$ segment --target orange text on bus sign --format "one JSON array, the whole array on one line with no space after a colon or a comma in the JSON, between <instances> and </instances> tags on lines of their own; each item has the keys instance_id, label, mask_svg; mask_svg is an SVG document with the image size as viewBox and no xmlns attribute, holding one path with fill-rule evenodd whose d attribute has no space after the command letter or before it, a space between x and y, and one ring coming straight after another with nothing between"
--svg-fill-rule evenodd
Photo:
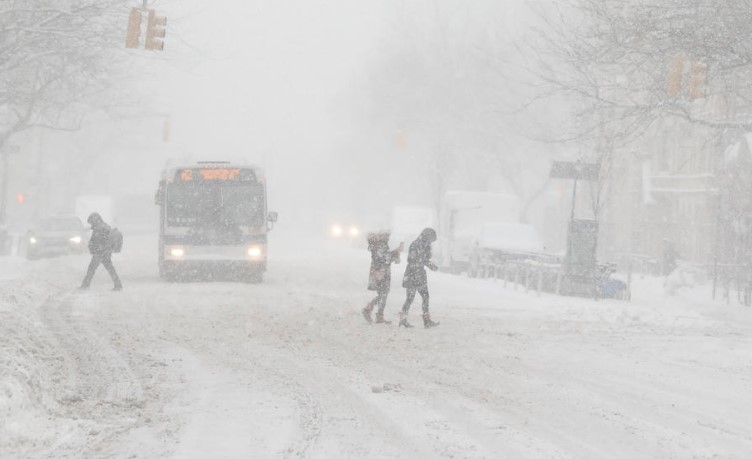
<instances>
[{"instance_id":1,"label":"orange text on bus sign","mask_svg":"<svg viewBox=\"0 0 752 459\"><path fill-rule=\"evenodd\" d=\"M240 169L201 169L200 173L204 181L205 180L236 180L240 173Z\"/></svg>"}]
</instances>

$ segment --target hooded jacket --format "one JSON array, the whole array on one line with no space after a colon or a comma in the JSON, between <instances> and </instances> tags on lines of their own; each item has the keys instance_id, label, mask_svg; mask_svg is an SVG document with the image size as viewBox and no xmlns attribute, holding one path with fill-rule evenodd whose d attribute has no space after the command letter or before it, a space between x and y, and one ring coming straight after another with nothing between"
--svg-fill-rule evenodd
<instances>
[{"instance_id":1,"label":"hooded jacket","mask_svg":"<svg viewBox=\"0 0 752 459\"><path fill-rule=\"evenodd\" d=\"M438 268L431 262L432 251L430 246L436 239L436 234L434 230L430 228L426 228L416 240L411 243L408 253L407 264L402 284L404 288L421 289L427 287L427 279L425 267L434 270Z\"/></svg>"}]
</instances>

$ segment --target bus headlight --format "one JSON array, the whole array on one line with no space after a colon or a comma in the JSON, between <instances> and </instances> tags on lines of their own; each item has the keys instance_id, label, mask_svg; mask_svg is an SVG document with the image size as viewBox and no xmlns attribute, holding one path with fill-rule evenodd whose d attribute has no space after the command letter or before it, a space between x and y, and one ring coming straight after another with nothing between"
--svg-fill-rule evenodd
<instances>
[{"instance_id":1,"label":"bus headlight","mask_svg":"<svg viewBox=\"0 0 752 459\"><path fill-rule=\"evenodd\" d=\"M360 233L359 227L353 226L349 228L349 233L351 237L357 237Z\"/></svg>"},{"instance_id":2,"label":"bus headlight","mask_svg":"<svg viewBox=\"0 0 752 459\"><path fill-rule=\"evenodd\" d=\"M82 240L81 236L74 236L70 238L69 241L75 244L79 244L83 241Z\"/></svg>"},{"instance_id":3,"label":"bus headlight","mask_svg":"<svg viewBox=\"0 0 752 459\"><path fill-rule=\"evenodd\" d=\"M29 238L29 243L32 244L32 245L37 243L37 239L33 236Z\"/></svg>"},{"instance_id":4,"label":"bus headlight","mask_svg":"<svg viewBox=\"0 0 752 459\"><path fill-rule=\"evenodd\" d=\"M170 249L170 255L177 258L182 257L185 253L184 249L179 247L175 247L175 248Z\"/></svg>"},{"instance_id":5,"label":"bus headlight","mask_svg":"<svg viewBox=\"0 0 752 459\"><path fill-rule=\"evenodd\" d=\"M337 238L341 237L344 231L341 225L334 224L331 229L331 233L333 237Z\"/></svg>"},{"instance_id":6,"label":"bus headlight","mask_svg":"<svg viewBox=\"0 0 752 459\"><path fill-rule=\"evenodd\" d=\"M252 246L247 249L247 253L249 257L253 258L257 258L261 257L262 253L262 251L261 247L257 246Z\"/></svg>"}]
</instances>

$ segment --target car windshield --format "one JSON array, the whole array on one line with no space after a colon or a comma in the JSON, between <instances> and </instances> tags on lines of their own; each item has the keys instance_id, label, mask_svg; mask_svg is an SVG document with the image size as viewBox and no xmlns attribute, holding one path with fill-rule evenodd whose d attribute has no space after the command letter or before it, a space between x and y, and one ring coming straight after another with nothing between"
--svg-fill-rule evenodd
<instances>
[{"instance_id":1,"label":"car windshield","mask_svg":"<svg viewBox=\"0 0 752 459\"><path fill-rule=\"evenodd\" d=\"M47 218L49 219L44 219L39 222L38 227L40 230L49 231L79 231L83 229L83 226L78 218Z\"/></svg>"}]
</instances>

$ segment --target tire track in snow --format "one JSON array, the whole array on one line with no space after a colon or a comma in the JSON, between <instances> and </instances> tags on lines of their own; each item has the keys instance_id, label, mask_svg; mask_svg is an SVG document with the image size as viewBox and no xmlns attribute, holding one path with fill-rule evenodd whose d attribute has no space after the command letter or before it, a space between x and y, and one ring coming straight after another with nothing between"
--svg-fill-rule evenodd
<instances>
[{"instance_id":1,"label":"tire track in snow","mask_svg":"<svg viewBox=\"0 0 752 459\"><path fill-rule=\"evenodd\" d=\"M316 443L321 436L323 415L320 404L312 394L295 381L280 375L277 376L284 381L289 390L294 394L294 398L300 410L300 418L299 425L301 429L301 438L290 446L285 453L283 457L306 457L307 453Z\"/></svg>"},{"instance_id":2,"label":"tire track in snow","mask_svg":"<svg viewBox=\"0 0 752 459\"><path fill-rule=\"evenodd\" d=\"M81 420L77 432L72 432L68 438L61 439L45 453L49 456L95 456L101 453L102 446L140 425L135 412L144 406L143 390L140 383L133 373L129 365L107 340L100 337L85 323L85 319L75 316L74 307L97 307L86 303L91 301L90 297L77 298L72 293L62 293L55 297L51 296L40 306L41 321L59 344L58 351L63 357L66 374L61 393L57 393L58 403L68 412L67 417Z\"/></svg>"},{"instance_id":3,"label":"tire track in snow","mask_svg":"<svg viewBox=\"0 0 752 459\"><path fill-rule=\"evenodd\" d=\"M383 438L387 438L391 443L395 443L408 450L411 457L433 457L432 451L419 444L395 425L391 419L363 398L362 394L354 392L353 388L336 382L347 379L337 373L337 368L327 362L319 362L318 358L304 351L296 351L293 357L280 357L278 348L263 346L270 351L261 354L275 355L274 368L265 363L261 364L267 374L275 374L275 379L287 382L289 389L295 390L288 385L292 382L296 388L309 387L303 391L310 397L314 391L320 401L316 402L319 407L319 426L318 437L323 429L323 417L321 413L321 404L334 406L327 406L328 411L333 410L335 405L338 411L348 410L347 421L359 427L359 432L366 428L359 419L363 420L371 427L376 427ZM355 452L348 452L348 455L366 456L374 451L369 451L366 445L360 444ZM312 441L304 449L298 448L301 453L295 456L303 457L316 446Z\"/></svg>"},{"instance_id":4,"label":"tire track in snow","mask_svg":"<svg viewBox=\"0 0 752 459\"><path fill-rule=\"evenodd\" d=\"M196 354L211 357L211 364L217 365L224 371L242 371L244 380L264 383L261 387L293 400L298 409L298 436L280 452L279 456L287 458L308 457L311 450L320 438L323 424L323 413L320 403L313 393L297 380L296 374L283 371L280 367L281 361L277 359L278 355L269 356L227 353L228 344L225 340L230 339L232 335L222 336L223 339L207 340L201 335L182 334L164 337L174 345ZM273 362L267 362L271 357Z\"/></svg>"},{"instance_id":5,"label":"tire track in snow","mask_svg":"<svg viewBox=\"0 0 752 459\"><path fill-rule=\"evenodd\" d=\"M143 403L143 393L140 383L133 373L129 365L115 349L105 340L95 334L84 322L74 317L73 306L76 299L69 293L57 299L50 297L41 307L42 319L45 324L54 334L66 356L72 393L68 394L66 402L72 403L84 401L128 407L139 406Z\"/></svg>"},{"instance_id":6,"label":"tire track in snow","mask_svg":"<svg viewBox=\"0 0 752 459\"><path fill-rule=\"evenodd\" d=\"M355 368L359 370L363 379L367 379L365 370L357 364L367 359L381 379L395 381L409 381L411 386L420 388L419 392L402 395L412 397L404 403L413 410L408 415L419 418L426 428L424 435L434 437L430 445L433 453L424 456L455 457L457 445L465 444L463 457L487 457L501 454L506 457L573 457L558 447L564 438L571 439L570 435L552 426L542 424L534 419L520 407L514 407L508 403L504 405L504 413L494 412L476 399L482 391L471 385L461 384L453 385L431 376L416 372L367 352L349 347L346 342L334 339L331 334L321 334L319 340L330 345L325 359L336 359L341 368L346 361L348 368ZM537 426L540 432L546 432L546 437L535 434L532 428L523 430L514 427L515 420L531 427ZM309 360L322 359L311 354ZM335 355L331 353L336 350L341 351ZM353 357L360 358L352 362ZM552 438L560 441L551 442Z\"/></svg>"}]
</instances>

